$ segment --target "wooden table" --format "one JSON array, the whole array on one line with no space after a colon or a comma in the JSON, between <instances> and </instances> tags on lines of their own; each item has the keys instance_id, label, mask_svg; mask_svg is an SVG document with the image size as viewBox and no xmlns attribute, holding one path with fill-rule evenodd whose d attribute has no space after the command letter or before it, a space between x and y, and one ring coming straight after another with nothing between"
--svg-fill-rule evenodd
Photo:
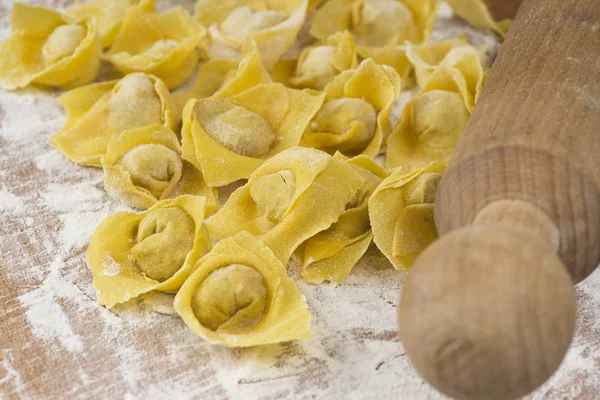
<instances>
[{"instance_id":1,"label":"wooden table","mask_svg":"<svg viewBox=\"0 0 600 400\"><path fill-rule=\"evenodd\" d=\"M247 398L275 399L310 398L345 399L442 399L412 369L397 338L396 314L398 297L403 278L374 250L356 267L346 284L336 287L330 285L310 286L297 279L313 313L313 340L246 349L229 350L208 345L194 335L171 310L169 295L155 296L109 311L97 305L84 255L90 235L99 221L122 207L107 196L102 187L101 171L77 166L60 157L48 142L49 136L61 128L65 114L54 101L57 94L30 90L18 94L0 92L0 392L5 399L44 398L170 398L232 399ZM596 273L577 290L580 311L575 341L559 373L530 399L597 399L600 395L600 271ZM0 39L7 37L11 0L0 0ZM68 3L62 0L43 1L31 2L53 7ZM298 278L296 265L291 264L288 269L293 277ZM191 8L193 1L179 2Z\"/></svg>"}]
</instances>

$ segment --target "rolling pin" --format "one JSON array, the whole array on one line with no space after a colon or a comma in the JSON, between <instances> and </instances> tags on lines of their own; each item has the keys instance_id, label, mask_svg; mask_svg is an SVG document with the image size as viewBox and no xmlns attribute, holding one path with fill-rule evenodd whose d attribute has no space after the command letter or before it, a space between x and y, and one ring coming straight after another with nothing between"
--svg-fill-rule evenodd
<instances>
[{"instance_id":1,"label":"rolling pin","mask_svg":"<svg viewBox=\"0 0 600 400\"><path fill-rule=\"evenodd\" d=\"M435 207L435 221L441 238L424 251L409 273L402 292L399 310L400 336L411 363L424 378L442 393L458 399L513 399L527 394L545 382L558 368L566 353L573 336L576 312L573 285L586 278L600 264L600 0L523 0L513 26L491 71L488 82L456 150L438 190Z\"/></svg>"}]
</instances>

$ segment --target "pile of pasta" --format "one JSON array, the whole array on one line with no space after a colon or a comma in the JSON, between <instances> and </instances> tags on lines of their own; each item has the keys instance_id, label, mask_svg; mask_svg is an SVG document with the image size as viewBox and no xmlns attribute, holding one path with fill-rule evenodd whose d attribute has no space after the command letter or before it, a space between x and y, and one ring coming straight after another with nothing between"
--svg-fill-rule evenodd
<instances>
[{"instance_id":1,"label":"pile of pasta","mask_svg":"<svg viewBox=\"0 0 600 400\"><path fill-rule=\"evenodd\" d=\"M9 91L32 85L70 89L57 99L67 112L66 124L50 141L64 156L83 166L103 168L105 190L135 211L117 213L104 220L94 232L87 254L99 303L109 308L154 291L177 293L173 305L188 326L208 342L230 347L258 345L311 337L310 313L295 281L288 276L286 267L292 256L300 260L300 276L309 284L342 283L373 242L397 269L405 269L437 237L433 217L435 194L445 168L485 83L489 60L463 36L440 43L428 43L440 0L198 0L194 15L180 7L158 14L152 0L93 0L84 4L76 3L62 12L14 3L11 36L0 45L0 87ZM474 25L505 34L508 22L496 23L480 0L451 0L454 11ZM416 93L404 108L399 123L393 127L389 118L402 90ZM120 80L96 82L103 61L122 73ZM242 181L241 185L220 205L219 188Z\"/></svg>"}]
</instances>

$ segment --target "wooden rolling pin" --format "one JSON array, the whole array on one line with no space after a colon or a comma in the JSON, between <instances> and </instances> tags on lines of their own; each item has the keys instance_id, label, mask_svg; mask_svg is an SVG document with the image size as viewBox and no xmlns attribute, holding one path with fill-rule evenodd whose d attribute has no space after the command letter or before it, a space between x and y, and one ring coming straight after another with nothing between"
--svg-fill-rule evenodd
<instances>
[{"instance_id":1,"label":"wooden rolling pin","mask_svg":"<svg viewBox=\"0 0 600 400\"><path fill-rule=\"evenodd\" d=\"M458 399L512 399L525 395L546 381L558 368L572 339L576 315L573 284L587 277L600 264L600 0L524 0L511 31L491 72L488 83L438 190L435 219L441 238L422 254L409 274L402 293L399 311L400 335L410 360L421 375L441 392Z\"/></svg>"}]
</instances>

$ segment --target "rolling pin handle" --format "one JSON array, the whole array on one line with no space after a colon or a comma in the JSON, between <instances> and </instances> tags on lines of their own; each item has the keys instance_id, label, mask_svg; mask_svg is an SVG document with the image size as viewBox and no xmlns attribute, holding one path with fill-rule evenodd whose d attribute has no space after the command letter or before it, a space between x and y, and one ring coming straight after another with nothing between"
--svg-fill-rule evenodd
<instances>
[{"instance_id":1,"label":"rolling pin handle","mask_svg":"<svg viewBox=\"0 0 600 400\"><path fill-rule=\"evenodd\" d=\"M518 398L530 392L547 380L556 370L566 354L574 331L576 310L573 283L568 271L556 254L559 240L558 231L549 217L533 205L523 201L504 200L492 203L479 212L473 225L449 233L424 251L411 270L403 290L399 310L400 334L409 358L419 373L443 393L458 399L480 399L501 400Z\"/></svg>"}]
</instances>

